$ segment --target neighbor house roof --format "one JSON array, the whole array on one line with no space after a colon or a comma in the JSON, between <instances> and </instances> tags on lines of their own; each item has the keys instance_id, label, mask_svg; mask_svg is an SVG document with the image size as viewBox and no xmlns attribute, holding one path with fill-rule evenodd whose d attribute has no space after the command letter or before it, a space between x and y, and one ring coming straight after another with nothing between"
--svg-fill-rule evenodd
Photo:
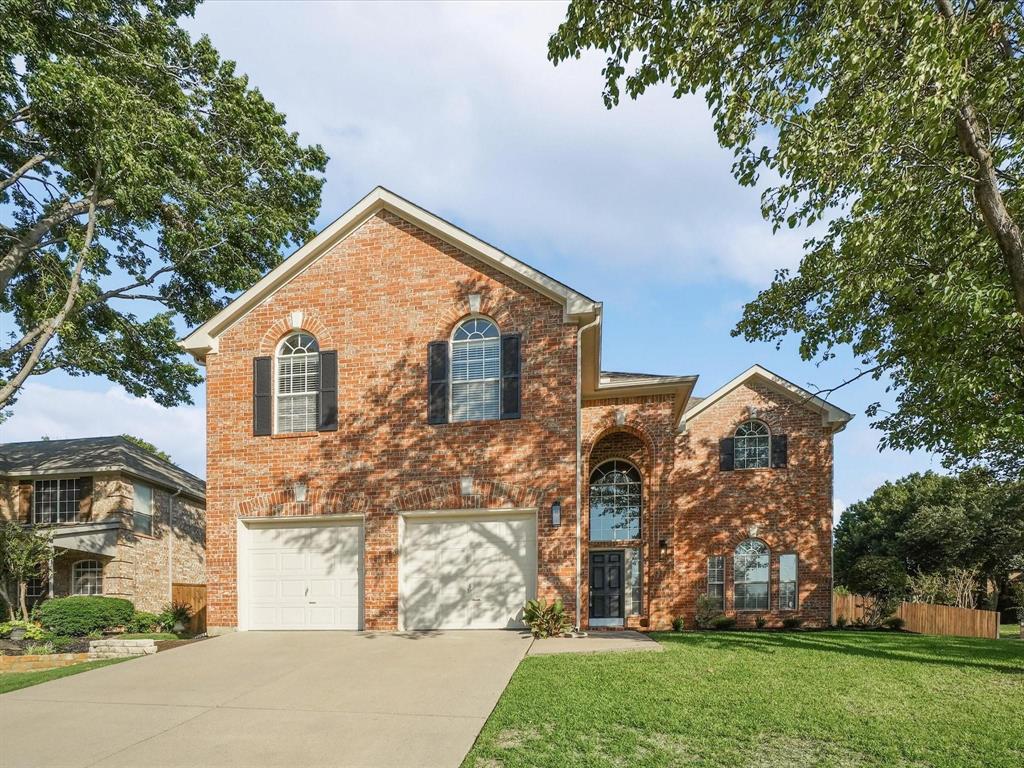
<instances>
[{"instance_id":1,"label":"neighbor house roof","mask_svg":"<svg viewBox=\"0 0 1024 768\"><path fill-rule=\"evenodd\" d=\"M205 481L177 466L158 457L120 436L0 443L0 476L30 478L48 475L118 471L174 490L178 490L200 500L205 500Z\"/></svg>"},{"instance_id":2,"label":"neighbor house roof","mask_svg":"<svg viewBox=\"0 0 1024 768\"><path fill-rule=\"evenodd\" d=\"M760 383L821 414L823 426L831 427L836 432L841 431L852 418L852 414L822 399L811 392L758 365L754 365L709 395L703 398L692 398L683 413L680 427L685 429L686 422L692 419L739 386L748 383Z\"/></svg>"}]
</instances>

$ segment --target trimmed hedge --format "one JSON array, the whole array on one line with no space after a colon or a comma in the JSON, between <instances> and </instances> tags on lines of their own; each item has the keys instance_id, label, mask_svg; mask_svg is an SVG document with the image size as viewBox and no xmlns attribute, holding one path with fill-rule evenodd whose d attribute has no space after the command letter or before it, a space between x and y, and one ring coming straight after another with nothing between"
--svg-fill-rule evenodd
<instances>
[{"instance_id":1,"label":"trimmed hedge","mask_svg":"<svg viewBox=\"0 0 1024 768\"><path fill-rule=\"evenodd\" d=\"M95 631L100 631L129 625L134 615L134 605L129 601L124 599L98 596L73 596L48 600L38 607L38 619L45 628L59 635L76 636L83 636Z\"/></svg>"}]
</instances>

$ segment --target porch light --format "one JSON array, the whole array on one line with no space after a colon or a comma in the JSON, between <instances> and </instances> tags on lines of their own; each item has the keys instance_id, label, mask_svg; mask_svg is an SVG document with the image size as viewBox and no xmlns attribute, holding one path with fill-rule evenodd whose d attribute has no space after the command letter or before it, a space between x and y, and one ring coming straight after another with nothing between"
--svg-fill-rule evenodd
<instances>
[{"instance_id":1,"label":"porch light","mask_svg":"<svg viewBox=\"0 0 1024 768\"><path fill-rule=\"evenodd\" d=\"M554 501L551 506L551 523L552 527L559 527L561 522L561 505L560 501Z\"/></svg>"},{"instance_id":2,"label":"porch light","mask_svg":"<svg viewBox=\"0 0 1024 768\"><path fill-rule=\"evenodd\" d=\"M668 551L668 543L666 539L659 539L659 545L660 555L663 557L667 555Z\"/></svg>"},{"instance_id":3,"label":"porch light","mask_svg":"<svg viewBox=\"0 0 1024 768\"><path fill-rule=\"evenodd\" d=\"M465 476L460 478L460 490L462 496L469 496L473 494L473 478L470 476Z\"/></svg>"},{"instance_id":4,"label":"porch light","mask_svg":"<svg viewBox=\"0 0 1024 768\"><path fill-rule=\"evenodd\" d=\"M307 495L307 485L302 482L293 483L293 496L296 503L305 503Z\"/></svg>"}]
</instances>

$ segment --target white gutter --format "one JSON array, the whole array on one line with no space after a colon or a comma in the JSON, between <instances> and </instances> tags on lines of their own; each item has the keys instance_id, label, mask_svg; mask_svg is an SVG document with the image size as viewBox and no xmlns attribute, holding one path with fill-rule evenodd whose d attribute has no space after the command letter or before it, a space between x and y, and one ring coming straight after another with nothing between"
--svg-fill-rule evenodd
<instances>
[{"instance_id":1,"label":"white gutter","mask_svg":"<svg viewBox=\"0 0 1024 768\"><path fill-rule=\"evenodd\" d=\"M582 458L582 335L584 331L596 326L600 323L601 316L599 314L594 320L578 329L577 336L576 391L576 483L575 506L576 529L575 534L575 570L576 584L575 601L576 631L580 631L582 610L581 605L581 550Z\"/></svg>"}]
</instances>

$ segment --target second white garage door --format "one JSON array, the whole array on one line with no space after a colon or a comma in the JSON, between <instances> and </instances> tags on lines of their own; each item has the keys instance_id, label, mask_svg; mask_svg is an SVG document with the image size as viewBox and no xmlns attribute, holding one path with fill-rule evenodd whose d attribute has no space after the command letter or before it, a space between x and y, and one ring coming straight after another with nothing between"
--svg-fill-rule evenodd
<instances>
[{"instance_id":1,"label":"second white garage door","mask_svg":"<svg viewBox=\"0 0 1024 768\"><path fill-rule=\"evenodd\" d=\"M402 551L400 597L404 629L492 629L522 626L522 610L524 602L536 595L536 517L530 516L504 517L406 519Z\"/></svg>"},{"instance_id":2,"label":"second white garage door","mask_svg":"<svg viewBox=\"0 0 1024 768\"><path fill-rule=\"evenodd\" d=\"M247 592L248 628L256 630L358 629L360 622L361 525L331 523L310 525L251 526L247 532L246 556L248 561Z\"/></svg>"}]
</instances>

